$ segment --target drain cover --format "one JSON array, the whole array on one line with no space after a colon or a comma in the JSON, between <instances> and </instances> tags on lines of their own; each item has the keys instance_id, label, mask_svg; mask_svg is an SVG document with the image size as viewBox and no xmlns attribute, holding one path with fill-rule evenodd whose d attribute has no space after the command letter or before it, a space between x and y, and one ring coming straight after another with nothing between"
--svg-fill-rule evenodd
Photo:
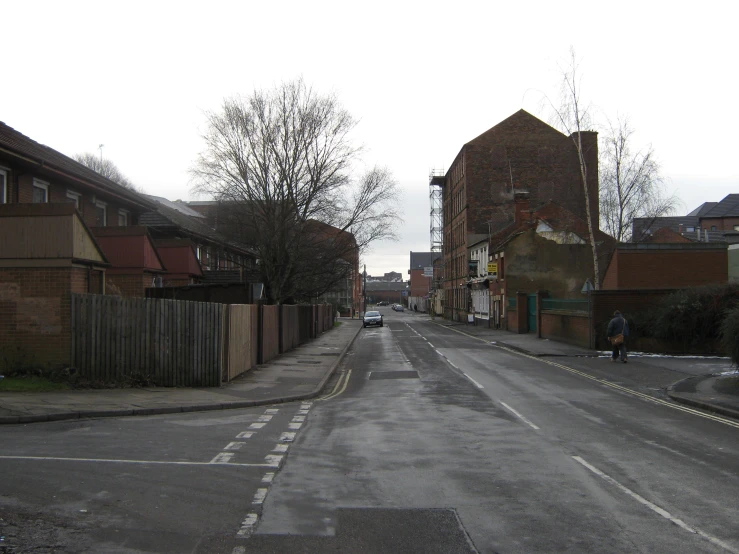
<instances>
[{"instance_id":1,"label":"drain cover","mask_svg":"<svg viewBox=\"0 0 739 554\"><path fill-rule=\"evenodd\" d=\"M371 380L394 379L418 379L419 377L417 371L382 371L376 372L372 371L374 372L370 372L369 379Z\"/></svg>"}]
</instances>

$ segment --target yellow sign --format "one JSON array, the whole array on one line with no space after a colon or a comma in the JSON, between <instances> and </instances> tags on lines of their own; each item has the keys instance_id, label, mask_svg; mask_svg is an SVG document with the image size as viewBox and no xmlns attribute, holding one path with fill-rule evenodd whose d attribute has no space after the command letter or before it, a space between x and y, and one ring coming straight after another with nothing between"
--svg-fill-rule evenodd
<instances>
[{"instance_id":1,"label":"yellow sign","mask_svg":"<svg viewBox=\"0 0 739 554\"><path fill-rule=\"evenodd\" d=\"M487 268L487 272L490 274L497 274L498 264L496 263L488 263Z\"/></svg>"}]
</instances>

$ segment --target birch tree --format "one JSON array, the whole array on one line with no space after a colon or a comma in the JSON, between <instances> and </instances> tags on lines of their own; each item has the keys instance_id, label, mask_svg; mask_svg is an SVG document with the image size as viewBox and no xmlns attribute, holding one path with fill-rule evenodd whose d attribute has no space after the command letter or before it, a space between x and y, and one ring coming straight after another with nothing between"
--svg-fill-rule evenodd
<instances>
[{"instance_id":1,"label":"birch tree","mask_svg":"<svg viewBox=\"0 0 739 554\"><path fill-rule=\"evenodd\" d=\"M358 257L375 241L394 238L395 228L399 221L398 188L389 170L377 167L359 171L361 150L355 146L351 136L357 122L333 95L320 95L300 79L266 91L255 90L250 96L225 99L220 110L207 114L207 130L203 137L205 146L192 170L195 191L218 200L224 219L218 230L255 249L258 259L258 276L264 284L269 302L280 303L307 300L330 290L354 271Z\"/></svg>"}]
</instances>

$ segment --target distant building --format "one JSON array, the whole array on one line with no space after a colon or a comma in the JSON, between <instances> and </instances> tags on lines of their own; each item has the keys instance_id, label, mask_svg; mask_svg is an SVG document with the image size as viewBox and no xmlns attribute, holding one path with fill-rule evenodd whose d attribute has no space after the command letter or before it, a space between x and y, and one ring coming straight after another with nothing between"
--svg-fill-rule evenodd
<instances>
[{"instance_id":1,"label":"distant building","mask_svg":"<svg viewBox=\"0 0 739 554\"><path fill-rule=\"evenodd\" d=\"M410 279L408 307L412 309L416 306L419 312L428 312L428 301L429 295L432 290L433 280L433 269L434 261L441 258L442 253L430 252L414 252L410 251L410 268L408 272Z\"/></svg>"}]
</instances>

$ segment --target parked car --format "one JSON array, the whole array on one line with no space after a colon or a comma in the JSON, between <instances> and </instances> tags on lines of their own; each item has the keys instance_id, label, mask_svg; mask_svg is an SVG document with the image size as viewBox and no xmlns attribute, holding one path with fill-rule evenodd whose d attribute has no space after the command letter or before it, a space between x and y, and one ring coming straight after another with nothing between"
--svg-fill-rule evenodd
<instances>
[{"instance_id":1,"label":"parked car","mask_svg":"<svg viewBox=\"0 0 739 554\"><path fill-rule=\"evenodd\" d=\"M386 306L390 303L386 301L380 301L375 304L379 307L382 306Z\"/></svg>"},{"instance_id":2,"label":"parked car","mask_svg":"<svg viewBox=\"0 0 739 554\"><path fill-rule=\"evenodd\" d=\"M403 305L399 304L395 304L391 307L394 311L403 312L404 310L404 309Z\"/></svg>"},{"instance_id":3,"label":"parked car","mask_svg":"<svg viewBox=\"0 0 739 554\"><path fill-rule=\"evenodd\" d=\"M383 320L383 316L377 311L367 311L364 316L363 323L363 327L367 327L373 325L377 325L381 327L384 327Z\"/></svg>"}]
</instances>

